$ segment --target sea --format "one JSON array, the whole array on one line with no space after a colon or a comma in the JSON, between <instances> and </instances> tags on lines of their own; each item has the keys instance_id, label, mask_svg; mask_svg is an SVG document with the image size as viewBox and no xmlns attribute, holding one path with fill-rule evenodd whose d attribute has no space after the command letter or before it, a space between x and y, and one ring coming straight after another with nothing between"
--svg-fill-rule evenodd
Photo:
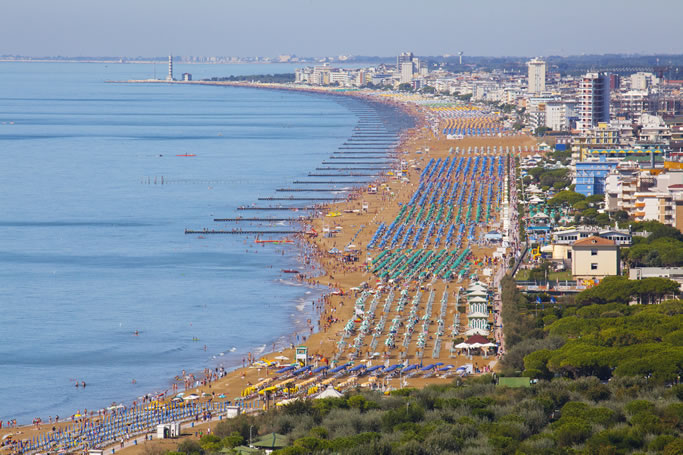
<instances>
[{"instance_id":1,"label":"sea","mask_svg":"<svg viewBox=\"0 0 683 455\"><path fill-rule=\"evenodd\" d=\"M128 404L144 394L165 391L180 372L241 365L248 352L256 355L294 343L308 332L306 319L314 318L312 304L324 291L299 283L281 270L302 267L295 245L255 245L254 239L239 235L185 235L184 229L233 229L212 219L239 216L274 216L267 212L237 212L236 207L258 203L257 197L277 195L274 190L308 174L350 135L359 117L331 96L247 88L153 84L108 83L104 81L163 77L165 65L80 63L6 63L0 63L0 392L0 419L29 423L34 417L69 416L84 409L95 410L117 403ZM203 77L294 72L294 65L175 65L176 74L189 71L195 80Z\"/></svg>"}]
</instances>

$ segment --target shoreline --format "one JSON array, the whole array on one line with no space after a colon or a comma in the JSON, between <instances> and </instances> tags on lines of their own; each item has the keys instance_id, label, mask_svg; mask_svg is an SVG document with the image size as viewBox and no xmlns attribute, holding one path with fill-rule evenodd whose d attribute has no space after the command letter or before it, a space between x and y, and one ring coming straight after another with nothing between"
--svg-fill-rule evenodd
<instances>
[{"instance_id":1,"label":"shoreline","mask_svg":"<svg viewBox=\"0 0 683 455\"><path fill-rule=\"evenodd\" d=\"M393 151L404 152L398 154L401 158L410 157L424 159L410 150L433 142L432 131L423 127L429 124L421 108L381 97L372 97L368 92L358 91L331 91L278 86L271 84L256 84L240 82L209 82L203 81L189 82L149 81L155 83L180 83L200 85L237 86L248 88L255 88L296 91L339 96L350 95L374 103L387 103L414 117L415 123L414 128L401 130L400 141ZM311 249L317 249L320 254L320 264L324 273L312 278L321 285L333 286L348 291L364 279L372 279L372 275L358 270L348 271L342 268L341 275L336 278L332 273L338 275L336 266L331 266L330 258L325 258L326 249L322 239L303 239ZM224 396L232 402L232 397L240 396L233 392L261 381L263 374L269 377L269 369L252 367L240 368L238 366L219 380L198 388L191 388L186 392L205 393L214 389L225 390ZM373 197L361 191L363 197L369 199L375 210L373 221L380 217L391 201L406 200L406 196L412 193L410 186L400 187L397 196ZM351 308L343 306L343 301L349 294L339 296L334 293L324 300L324 310L320 317L320 326L323 327L325 314L330 307L340 309L339 319L329 327L332 334L334 328L338 329L346 318L341 312L348 314ZM335 343L336 338L330 338L326 327L307 338L306 344L309 348L309 355L315 359L324 351L323 344ZM292 348L267 353L267 348L259 355L262 359L278 354L294 359ZM345 206L352 207L358 205L358 200L354 199L326 205L328 210ZM325 217L318 217L306 221L306 225L312 226L321 232ZM496 140L480 138L459 143L488 143ZM427 382L415 378L410 384L419 387ZM382 181L386 181L388 177L379 175L374 181L378 184ZM441 146L451 144L455 146L455 142L444 142ZM381 219L390 219L388 211ZM415 177L416 173L411 171L411 177ZM249 410L259 411L260 407ZM138 81L134 83L143 83L148 81ZM372 230L371 223L368 231Z\"/></svg>"},{"instance_id":2,"label":"shoreline","mask_svg":"<svg viewBox=\"0 0 683 455\"><path fill-rule=\"evenodd\" d=\"M204 369L217 369L224 370L227 375L238 371L245 367L240 366L239 355L245 358L250 354L254 353L252 361L263 357L272 356L290 350L289 345L295 344L296 338L299 334L307 332L307 325L302 323L300 327L292 326L293 331L284 333L276 338L273 343L263 343L253 346L251 351L236 355L232 361L223 365L218 364L219 359L208 359ZM305 305L301 314L305 321L308 317L313 326L317 326L316 333L322 325L320 319L322 311L317 310L319 297L323 300L336 290L330 284L316 283L317 278L326 276L328 272L324 270L323 264L314 260L316 274L306 274L306 278L298 281L304 289L313 292L316 302L313 309L309 304L310 300L303 291L299 298L303 302L292 301L292 309L295 313L301 304ZM306 248L313 248L313 244L307 241L307 237L303 236L295 244L296 249L289 254L291 259L300 264L300 269L308 269L311 267L305 264ZM148 391L143 396L157 396L160 391L165 389L168 393L175 384L183 385L169 376L165 382L166 386L160 385L157 392ZM26 422L18 422L16 430L30 429L34 426ZM340 94L326 93L313 90L302 92L319 95L331 95L340 96ZM303 226L310 227L315 216L310 219L297 222ZM340 203L323 204L322 210L326 211ZM359 98L361 102L380 103L380 100ZM4 423L0 429L0 437L9 431ZM350 184L354 193L363 185ZM287 280L288 276L276 276L275 281ZM271 345L282 345L281 349L273 351ZM201 369L192 373L199 377L201 374ZM130 399L131 402L140 402L139 397ZM246 84L244 88L267 88L265 87L253 87ZM378 175L372 182L377 182L380 177ZM278 283L279 286L287 286L287 283ZM206 84L210 85L225 85L223 84ZM47 419L42 424L48 424ZM272 89L277 89L272 87L266 87ZM325 305L323 301L320 305ZM65 419L60 419L61 423ZM264 349L259 352L260 348Z\"/></svg>"}]
</instances>

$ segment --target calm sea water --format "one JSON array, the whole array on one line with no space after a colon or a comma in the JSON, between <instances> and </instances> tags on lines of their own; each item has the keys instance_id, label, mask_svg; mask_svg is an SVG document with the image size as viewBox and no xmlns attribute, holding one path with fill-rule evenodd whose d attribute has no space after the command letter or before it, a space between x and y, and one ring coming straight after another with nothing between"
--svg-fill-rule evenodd
<instances>
[{"instance_id":1,"label":"calm sea water","mask_svg":"<svg viewBox=\"0 0 683 455\"><path fill-rule=\"evenodd\" d=\"M280 269L299 266L293 254L282 255L283 246L260 248L239 236L208 236L204 239L184 234L184 228L221 227L212 218L237 215L236 206L251 203L312 170L349 136L358 118L333 99L321 96L249 89L191 86L104 84L105 80L150 77L154 68L150 65L0 63L0 391L0 419L26 422L37 416L69 415L82 408L95 409L165 388L179 371L239 363L247 351L258 352L276 341L287 343L310 315L310 303L319 291L287 282ZM176 72L190 71L197 77L293 71L291 66L176 66ZM74 387L74 380L87 382L87 389ZM188 152L197 157L177 157Z\"/></svg>"}]
</instances>

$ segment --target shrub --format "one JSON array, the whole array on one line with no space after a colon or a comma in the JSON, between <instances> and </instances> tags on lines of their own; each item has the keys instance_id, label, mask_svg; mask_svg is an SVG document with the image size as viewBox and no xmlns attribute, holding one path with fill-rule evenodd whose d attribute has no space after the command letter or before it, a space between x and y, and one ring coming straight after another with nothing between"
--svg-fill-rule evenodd
<instances>
[{"instance_id":1,"label":"shrub","mask_svg":"<svg viewBox=\"0 0 683 455\"><path fill-rule=\"evenodd\" d=\"M327 439L329 435L329 434L328 430L324 427L320 426L319 426L312 428L309 432L310 436L315 437L322 439Z\"/></svg>"},{"instance_id":2,"label":"shrub","mask_svg":"<svg viewBox=\"0 0 683 455\"><path fill-rule=\"evenodd\" d=\"M250 434L250 427L252 427L252 435L258 435L259 427L257 420L253 417L245 414L241 414L233 419L224 419L219 422L214 429L213 433L221 439L232 435L236 432L242 436L245 440L249 438Z\"/></svg>"},{"instance_id":3,"label":"shrub","mask_svg":"<svg viewBox=\"0 0 683 455\"><path fill-rule=\"evenodd\" d=\"M239 432L233 432L231 435L224 438L221 441L222 446L226 448L232 448L244 444L245 440Z\"/></svg>"},{"instance_id":4,"label":"shrub","mask_svg":"<svg viewBox=\"0 0 683 455\"><path fill-rule=\"evenodd\" d=\"M634 415L643 412L652 412L655 408L654 404L646 400L634 400L626 404L624 408L629 415Z\"/></svg>"},{"instance_id":5,"label":"shrub","mask_svg":"<svg viewBox=\"0 0 683 455\"><path fill-rule=\"evenodd\" d=\"M564 420L564 423L555 430L555 436L558 443L562 446L569 446L581 443L587 439L591 434L591 426L583 420L575 418Z\"/></svg>"},{"instance_id":6,"label":"shrub","mask_svg":"<svg viewBox=\"0 0 683 455\"><path fill-rule=\"evenodd\" d=\"M673 442L676 438L671 435L660 435L656 437L649 443L648 448L651 451L661 452L669 443Z\"/></svg>"},{"instance_id":7,"label":"shrub","mask_svg":"<svg viewBox=\"0 0 683 455\"><path fill-rule=\"evenodd\" d=\"M313 437L312 436L301 438L294 441L294 446L298 446L306 449L307 453L317 452L328 449L330 445L328 441Z\"/></svg>"},{"instance_id":8,"label":"shrub","mask_svg":"<svg viewBox=\"0 0 683 455\"><path fill-rule=\"evenodd\" d=\"M187 439L179 444L177 450L182 453L186 455L203 455L204 451L199 442L193 439Z\"/></svg>"},{"instance_id":9,"label":"shrub","mask_svg":"<svg viewBox=\"0 0 683 455\"><path fill-rule=\"evenodd\" d=\"M663 455L679 455L683 454L683 438L678 438L665 446L662 452Z\"/></svg>"}]
</instances>

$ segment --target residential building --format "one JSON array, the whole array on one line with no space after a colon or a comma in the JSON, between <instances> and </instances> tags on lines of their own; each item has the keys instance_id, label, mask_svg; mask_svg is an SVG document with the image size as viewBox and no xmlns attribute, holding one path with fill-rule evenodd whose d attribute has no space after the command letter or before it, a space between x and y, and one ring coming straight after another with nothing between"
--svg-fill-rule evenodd
<instances>
[{"instance_id":1,"label":"residential building","mask_svg":"<svg viewBox=\"0 0 683 455\"><path fill-rule=\"evenodd\" d=\"M649 87L656 85L660 81L653 73L639 72L630 76L631 90L645 90Z\"/></svg>"},{"instance_id":2,"label":"residential building","mask_svg":"<svg viewBox=\"0 0 683 455\"><path fill-rule=\"evenodd\" d=\"M578 125L580 130L584 132L597 125L601 122L609 122L610 118L610 85L609 76L605 73L587 73L581 80L579 88L579 118Z\"/></svg>"},{"instance_id":3,"label":"residential building","mask_svg":"<svg viewBox=\"0 0 683 455\"><path fill-rule=\"evenodd\" d=\"M587 159L586 152L590 149L611 149L616 148L626 140L622 138L623 131L618 127L605 122L601 122L596 126L585 130L581 136L574 139L572 149L575 152L579 152L581 161Z\"/></svg>"},{"instance_id":4,"label":"residential building","mask_svg":"<svg viewBox=\"0 0 683 455\"><path fill-rule=\"evenodd\" d=\"M563 245L573 245L576 241L595 236L614 241L618 246L627 246L631 244L632 240L632 236L628 229L603 229L587 227L579 227L574 229L562 230L557 230L552 233L553 243Z\"/></svg>"},{"instance_id":5,"label":"residential building","mask_svg":"<svg viewBox=\"0 0 683 455\"><path fill-rule=\"evenodd\" d=\"M412 63L413 61L414 56L412 52L404 52L397 56L397 62L396 67L398 71L401 71L402 65L402 64L407 63Z\"/></svg>"},{"instance_id":6,"label":"residential building","mask_svg":"<svg viewBox=\"0 0 683 455\"><path fill-rule=\"evenodd\" d=\"M652 277L666 278L678 282L683 291L683 267L637 267L629 269L629 280L640 280L646 278L654 278Z\"/></svg>"},{"instance_id":7,"label":"residential building","mask_svg":"<svg viewBox=\"0 0 683 455\"><path fill-rule=\"evenodd\" d=\"M619 162L616 168L609 172L605 180L604 190L605 196L605 210L612 212L623 210L630 214L635 210L635 193L639 188L639 180L640 167L637 162L629 161Z\"/></svg>"},{"instance_id":8,"label":"residential building","mask_svg":"<svg viewBox=\"0 0 683 455\"><path fill-rule=\"evenodd\" d=\"M603 194L605 191L605 180L610 171L616 168L618 164L616 161L608 161L603 158L599 161L576 162L575 191L586 196L590 196L596 194Z\"/></svg>"},{"instance_id":9,"label":"residential building","mask_svg":"<svg viewBox=\"0 0 683 455\"><path fill-rule=\"evenodd\" d=\"M669 116L665 116L664 120L669 128L671 133L670 146L673 153L679 156L683 155L683 115L673 115Z\"/></svg>"},{"instance_id":10,"label":"residential building","mask_svg":"<svg viewBox=\"0 0 683 455\"><path fill-rule=\"evenodd\" d=\"M586 238L576 241L572 246L572 274L574 278L585 279L602 278L606 276L619 275L620 271L620 267L619 246L612 240L596 236Z\"/></svg>"},{"instance_id":11,"label":"residential building","mask_svg":"<svg viewBox=\"0 0 683 455\"><path fill-rule=\"evenodd\" d=\"M341 70L334 70L329 73L329 83L334 85L338 84L343 86L348 84L349 82L348 72Z\"/></svg>"},{"instance_id":12,"label":"residential building","mask_svg":"<svg viewBox=\"0 0 683 455\"><path fill-rule=\"evenodd\" d=\"M414 65L412 61L410 62L405 62L401 63L400 70L400 84L407 83L411 83L413 79Z\"/></svg>"},{"instance_id":13,"label":"residential building","mask_svg":"<svg viewBox=\"0 0 683 455\"><path fill-rule=\"evenodd\" d=\"M528 90L530 94L539 94L545 91L546 87L546 62L540 59L533 59L527 63L528 69Z\"/></svg>"},{"instance_id":14,"label":"residential building","mask_svg":"<svg viewBox=\"0 0 683 455\"><path fill-rule=\"evenodd\" d=\"M633 214L634 220L639 222L653 220L669 225L674 225L674 207L672 194L668 192L637 192L634 194L635 200L635 210Z\"/></svg>"},{"instance_id":15,"label":"residential building","mask_svg":"<svg viewBox=\"0 0 683 455\"><path fill-rule=\"evenodd\" d=\"M569 122L568 107L565 103L555 101L546 103L545 108L545 126L552 129L554 131L567 131L569 128Z\"/></svg>"}]
</instances>

